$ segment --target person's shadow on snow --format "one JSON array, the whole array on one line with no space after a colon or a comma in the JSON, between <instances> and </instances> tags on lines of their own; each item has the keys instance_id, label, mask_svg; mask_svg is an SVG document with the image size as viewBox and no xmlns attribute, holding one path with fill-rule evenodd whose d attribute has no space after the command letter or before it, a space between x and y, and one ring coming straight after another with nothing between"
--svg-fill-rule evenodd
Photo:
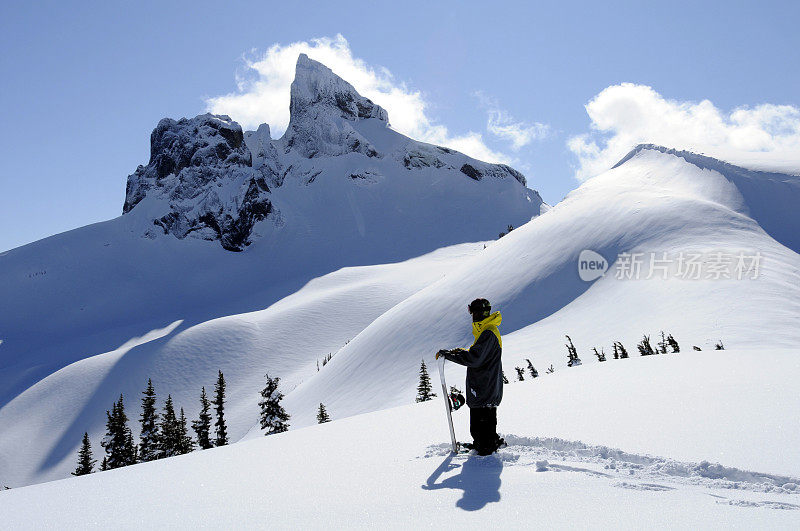
<instances>
[{"instance_id":1,"label":"person's shadow on snow","mask_svg":"<svg viewBox=\"0 0 800 531\"><path fill-rule=\"evenodd\" d=\"M427 479L426 484L421 486L425 490L452 489L463 489L463 496L455 505L460 508L467 511L475 511L481 509L491 502L498 502L501 498L499 490L501 483L500 477L503 467L502 462L495 456L481 457L470 455L462 465L452 464L453 454L450 454ZM447 478L439 483L435 483L443 473L460 468L460 473Z\"/></svg>"}]
</instances>

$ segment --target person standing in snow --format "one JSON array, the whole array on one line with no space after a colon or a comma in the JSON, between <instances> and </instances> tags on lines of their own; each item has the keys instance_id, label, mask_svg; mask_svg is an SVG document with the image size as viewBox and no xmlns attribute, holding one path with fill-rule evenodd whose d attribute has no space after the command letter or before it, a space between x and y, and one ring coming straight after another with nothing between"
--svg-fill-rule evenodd
<instances>
[{"instance_id":1,"label":"person standing in snow","mask_svg":"<svg viewBox=\"0 0 800 531\"><path fill-rule=\"evenodd\" d=\"M467 367L466 378L466 403L470 410L470 432L473 438L473 448L481 455L490 455L505 443L496 432L497 418L497 409L501 402L503 393L502 362L501 364L502 342L498 328L502 319L500 312L491 313L491 306L488 300L482 298L473 300L468 306L468 310L472 317L472 331L475 341L469 349L440 350L436 355L436 359L442 356L448 360Z\"/></svg>"}]
</instances>

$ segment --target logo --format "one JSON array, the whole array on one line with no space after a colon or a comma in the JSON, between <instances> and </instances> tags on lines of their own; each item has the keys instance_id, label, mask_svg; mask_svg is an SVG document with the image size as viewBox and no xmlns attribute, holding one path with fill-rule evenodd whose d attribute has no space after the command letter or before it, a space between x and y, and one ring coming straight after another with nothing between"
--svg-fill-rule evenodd
<instances>
[{"instance_id":1,"label":"logo","mask_svg":"<svg viewBox=\"0 0 800 531\"><path fill-rule=\"evenodd\" d=\"M578 263L578 272L581 279L586 282L590 282L602 277L608 268L608 263L603 256L598 253L591 250L582 250L579 256Z\"/></svg>"}]
</instances>

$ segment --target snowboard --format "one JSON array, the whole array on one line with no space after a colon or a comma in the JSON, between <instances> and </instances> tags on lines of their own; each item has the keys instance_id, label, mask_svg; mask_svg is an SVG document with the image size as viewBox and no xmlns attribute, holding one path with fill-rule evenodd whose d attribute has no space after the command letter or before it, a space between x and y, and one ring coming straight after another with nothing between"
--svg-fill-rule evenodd
<instances>
[{"instance_id":1,"label":"snowboard","mask_svg":"<svg viewBox=\"0 0 800 531\"><path fill-rule=\"evenodd\" d=\"M452 417L452 406L447 385L446 384L444 366L446 360L443 355L438 359L439 363L438 367L442 388L442 395L445 403L446 415L448 425L451 438L451 450L454 454L459 452L459 444L456 438Z\"/></svg>"}]
</instances>

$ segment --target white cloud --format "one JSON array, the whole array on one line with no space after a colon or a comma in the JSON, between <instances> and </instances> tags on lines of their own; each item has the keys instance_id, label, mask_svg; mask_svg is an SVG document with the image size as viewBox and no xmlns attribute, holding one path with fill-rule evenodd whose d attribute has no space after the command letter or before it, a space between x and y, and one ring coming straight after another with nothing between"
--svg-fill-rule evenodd
<instances>
[{"instance_id":1,"label":"white cloud","mask_svg":"<svg viewBox=\"0 0 800 531\"><path fill-rule=\"evenodd\" d=\"M487 130L494 135L511 143L512 150L516 151L535 140L546 138L550 131L548 125L536 122L532 124L517 120L506 111L501 109L497 100L478 91L474 93L488 113Z\"/></svg>"},{"instance_id":2,"label":"white cloud","mask_svg":"<svg viewBox=\"0 0 800 531\"><path fill-rule=\"evenodd\" d=\"M487 147L480 133L470 131L462 135L452 134L447 127L437 123L427 114L428 105L420 91L410 89L403 83L396 81L389 70L383 67L374 68L352 54L347 40L340 34L333 38L321 38L284 45L275 44L263 53L251 58L244 57L244 71L237 74L238 91L221 96L208 98L205 103L209 112L229 115L246 129L253 129L262 123L269 123L273 136L281 135L288 125L290 88L298 55L304 52L311 58L324 64L355 87L360 93L386 109L394 129L415 139L452 148L484 161L509 163L511 157Z\"/></svg>"},{"instance_id":3,"label":"white cloud","mask_svg":"<svg viewBox=\"0 0 800 531\"><path fill-rule=\"evenodd\" d=\"M568 139L568 147L579 159L576 178L585 179L610 168L638 143L650 143L702 153L738 164L759 169L794 172L800 171L800 108L788 105L761 104L753 107L740 107L726 114L708 100L689 102L666 99L649 86L624 83L606 88L585 106L591 121L591 132Z\"/></svg>"}]
</instances>

